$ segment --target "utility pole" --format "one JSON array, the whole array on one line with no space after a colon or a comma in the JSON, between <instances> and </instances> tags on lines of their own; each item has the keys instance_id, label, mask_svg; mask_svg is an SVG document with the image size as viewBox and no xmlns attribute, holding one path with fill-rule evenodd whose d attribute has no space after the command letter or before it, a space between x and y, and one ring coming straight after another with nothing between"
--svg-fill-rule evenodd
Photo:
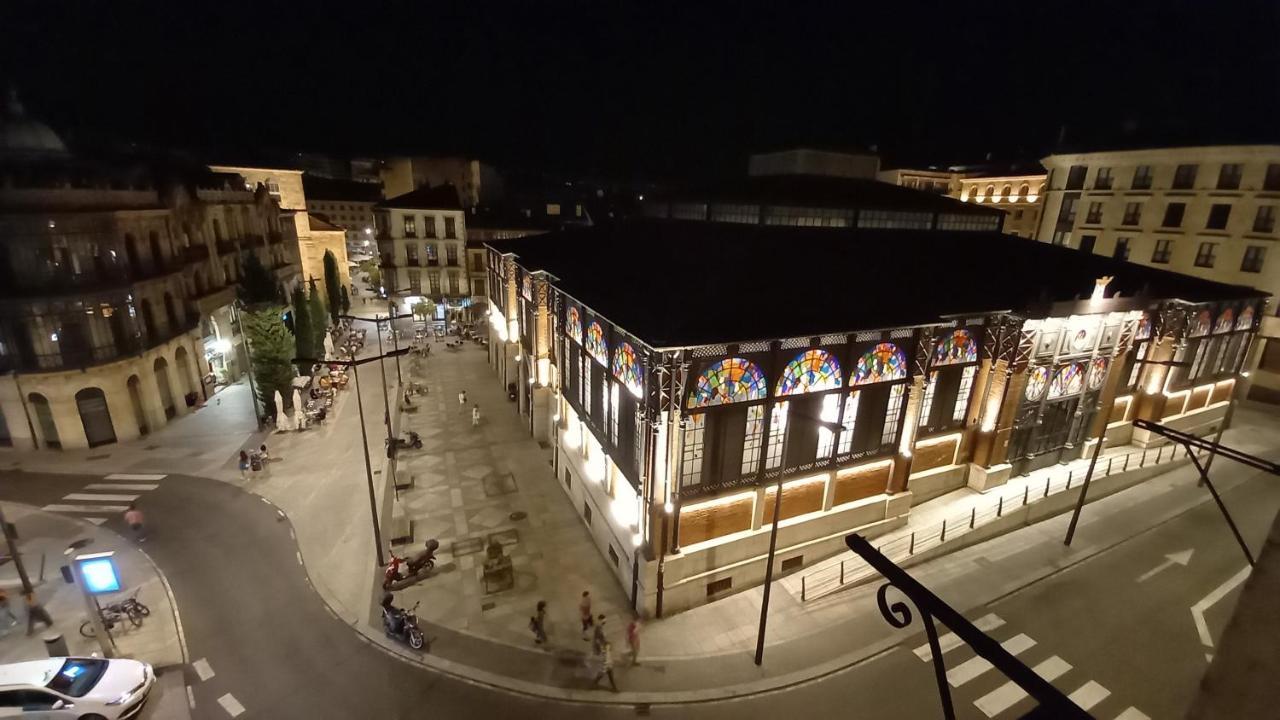
<instances>
[{"instance_id":1,"label":"utility pole","mask_svg":"<svg viewBox=\"0 0 1280 720\"><path fill-rule=\"evenodd\" d=\"M5 517L2 504L0 507L0 525L11 557L18 572L24 594L29 594L33 592L33 587L26 571L25 566L17 546L16 538L10 525Z\"/></svg>"}]
</instances>

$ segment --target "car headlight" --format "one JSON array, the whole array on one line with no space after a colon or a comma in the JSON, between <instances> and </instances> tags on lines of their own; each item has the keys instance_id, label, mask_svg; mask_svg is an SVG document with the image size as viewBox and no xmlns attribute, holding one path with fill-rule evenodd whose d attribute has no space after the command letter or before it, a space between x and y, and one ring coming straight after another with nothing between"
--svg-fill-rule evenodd
<instances>
[{"instance_id":1,"label":"car headlight","mask_svg":"<svg viewBox=\"0 0 1280 720\"><path fill-rule=\"evenodd\" d=\"M130 690L123 693L117 698L106 703L107 706L115 706L123 704L133 697L136 690Z\"/></svg>"}]
</instances>

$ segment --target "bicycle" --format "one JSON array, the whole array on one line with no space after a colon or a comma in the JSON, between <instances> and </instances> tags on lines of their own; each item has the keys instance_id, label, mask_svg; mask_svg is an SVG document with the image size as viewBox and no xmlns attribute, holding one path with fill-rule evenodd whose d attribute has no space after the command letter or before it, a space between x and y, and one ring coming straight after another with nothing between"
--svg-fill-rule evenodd
<instances>
[{"instance_id":1,"label":"bicycle","mask_svg":"<svg viewBox=\"0 0 1280 720\"><path fill-rule=\"evenodd\" d=\"M149 616L151 611L147 606L137 600L137 589L134 594L123 600L100 608L100 617L105 628L109 631L114 629L116 625L122 623L127 619L133 627L141 627L145 617ZM87 620L79 627L79 632L83 637L92 638L96 636L96 630L91 620Z\"/></svg>"}]
</instances>

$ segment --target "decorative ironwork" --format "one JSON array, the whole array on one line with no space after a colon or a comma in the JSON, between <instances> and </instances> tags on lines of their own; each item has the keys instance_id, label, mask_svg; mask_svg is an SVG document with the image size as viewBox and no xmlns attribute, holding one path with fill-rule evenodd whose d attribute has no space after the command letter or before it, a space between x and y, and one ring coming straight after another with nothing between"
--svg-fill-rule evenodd
<instances>
[{"instance_id":1,"label":"decorative ironwork","mask_svg":"<svg viewBox=\"0 0 1280 720\"><path fill-rule=\"evenodd\" d=\"M811 338L806 337L804 338L790 338L783 340L780 346L782 350L788 349L807 348L811 346Z\"/></svg>"},{"instance_id":2,"label":"decorative ironwork","mask_svg":"<svg viewBox=\"0 0 1280 720\"><path fill-rule=\"evenodd\" d=\"M935 328L921 328L915 351L913 355L913 376L927 378L930 369L932 352L935 344Z\"/></svg>"},{"instance_id":3,"label":"decorative ironwork","mask_svg":"<svg viewBox=\"0 0 1280 720\"><path fill-rule=\"evenodd\" d=\"M707 346L696 347L691 350L691 358L716 357L727 355L727 345L711 345Z\"/></svg>"}]
</instances>

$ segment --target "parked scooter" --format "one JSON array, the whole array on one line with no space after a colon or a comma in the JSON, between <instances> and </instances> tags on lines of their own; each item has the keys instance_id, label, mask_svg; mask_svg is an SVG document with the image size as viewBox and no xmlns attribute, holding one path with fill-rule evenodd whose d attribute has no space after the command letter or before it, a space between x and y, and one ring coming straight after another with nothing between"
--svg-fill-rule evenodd
<instances>
[{"instance_id":1,"label":"parked scooter","mask_svg":"<svg viewBox=\"0 0 1280 720\"><path fill-rule=\"evenodd\" d=\"M393 584L415 576L424 570L429 571L435 567L435 553L439 546L439 541L433 538L426 541L423 550L405 559L391 554L391 561L385 570L383 586L384 590L390 590Z\"/></svg>"},{"instance_id":2,"label":"parked scooter","mask_svg":"<svg viewBox=\"0 0 1280 720\"><path fill-rule=\"evenodd\" d=\"M392 593L386 593L383 598L382 605L382 615L384 627L384 631L388 637L396 639L409 645L412 649L421 650L425 644L425 638L418 626L418 620L416 616L416 609L420 603L416 604L407 610L394 607Z\"/></svg>"},{"instance_id":3,"label":"parked scooter","mask_svg":"<svg viewBox=\"0 0 1280 720\"><path fill-rule=\"evenodd\" d=\"M416 449L422 449L423 444L418 433L414 431L407 431L408 438L403 438L399 437L395 438L395 449L401 449L409 448ZM390 443L389 438L385 443Z\"/></svg>"}]
</instances>

